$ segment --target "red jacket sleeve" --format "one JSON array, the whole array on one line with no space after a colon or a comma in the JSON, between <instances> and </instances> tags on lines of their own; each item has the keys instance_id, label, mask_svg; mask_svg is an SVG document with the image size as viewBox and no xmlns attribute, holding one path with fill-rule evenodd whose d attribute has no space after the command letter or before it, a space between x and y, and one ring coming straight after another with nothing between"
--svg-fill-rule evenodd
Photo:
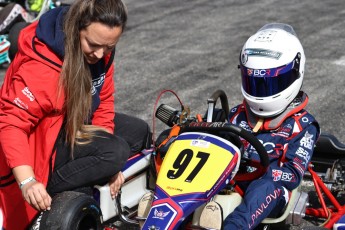
<instances>
[{"instance_id":1,"label":"red jacket sleeve","mask_svg":"<svg viewBox=\"0 0 345 230\"><path fill-rule=\"evenodd\" d=\"M21 165L33 165L33 159L30 159L28 138L30 134L35 128L42 118L52 111L53 106L51 99L57 97L52 97L53 92L55 93L56 82L50 77L46 77L44 68L36 62L33 62L27 65L23 65L17 73L13 76L7 77L1 89L0 100L0 143L8 164L10 168L11 168ZM46 87L38 87L43 85Z\"/></svg>"}]
</instances>

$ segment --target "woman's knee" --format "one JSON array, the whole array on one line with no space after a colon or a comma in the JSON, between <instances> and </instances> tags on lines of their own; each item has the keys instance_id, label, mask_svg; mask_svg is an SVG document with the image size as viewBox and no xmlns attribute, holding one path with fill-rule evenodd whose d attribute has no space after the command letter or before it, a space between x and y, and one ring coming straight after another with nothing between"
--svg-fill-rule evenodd
<instances>
[{"instance_id":1,"label":"woman's knee","mask_svg":"<svg viewBox=\"0 0 345 230\"><path fill-rule=\"evenodd\" d=\"M95 142L97 142L98 156L101 160L108 163L107 166L116 171L119 171L125 164L130 154L130 148L127 142L123 139L119 137L109 134L110 135L106 135L106 137L102 137L96 138Z\"/></svg>"},{"instance_id":2,"label":"woman's knee","mask_svg":"<svg viewBox=\"0 0 345 230\"><path fill-rule=\"evenodd\" d=\"M119 136L127 141L131 148L131 152L134 153L146 148L150 148L152 143L152 139L151 132L149 125L143 120L139 118L131 116L125 114L117 113L114 120L115 124L115 136Z\"/></svg>"}]
</instances>

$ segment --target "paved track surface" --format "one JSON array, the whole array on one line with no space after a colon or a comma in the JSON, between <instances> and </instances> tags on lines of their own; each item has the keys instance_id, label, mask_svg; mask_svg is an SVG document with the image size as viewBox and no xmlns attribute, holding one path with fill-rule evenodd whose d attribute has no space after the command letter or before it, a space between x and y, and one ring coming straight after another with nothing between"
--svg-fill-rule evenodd
<instances>
[{"instance_id":1,"label":"paved track surface","mask_svg":"<svg viewBox=\"0 0 345 230\"><path fill-rule=\"evenodd\" d=\"M303 89L310 97L308 110L314 115L321 125L323 132L332 133L345 143L345 112L343 99L345 95L344 85L345 57L345 31L344 27L345 11L345 1L339 0L308 0L304 1L296 0L289 1L271 0L256 1L246 0L237 1L231 0L219 0L215 1L201 0L186 1L182 0L167 1L153 0L138 1L134 0L125 0L128 6L129 18L128 28L117 47L117 55L115 60L117 69L115 76L117 86L116 101L116 110L139 116L152 124L152 115L156 98L162 89L173 89L185 104L191 107L192 114L205 111L207 98L217 89L222 89L228 94L230 108L242 101L242 96L240 90L240 75L237 67L239 53L246 39L263 25L270 22L280 22L292 24L304 47L307 59L305 79ZM177 105L175 97L168 93L160 102Z\"/></svg>"},{"instance_id":2,"label":"paved track surface","mask_svg":"<svg viewBox=\"0 0 345 230\"><path fill-rule=\"evenodd\" d=\"M206 109L206 100L216 89L223 89L227 94L231 108L242 101L242 96L240 90L240 75L237 67L239 53L243 44L249 36L265 24L271 22L281 22L291 24L297 33L304 47L307 60L305 78L303 88L310 98L308 109L316 118L319 122L323 132L333 133L341 142L345 143L345 112L343 99L345 94L344 88L345 58L345 1L341 0L292 0L288 1L276 0L263 0L259 1L243 0L219 0L215 1L203 0L175 0L171 1L153 0L140 1L136 0L124 0L127 5L129 14L128 28L117 46L115 79L116 83L116 107L118 111L138 116L144 119L152 126L152 115L155 101L161 90L170 89L176 92L185 105L190 106L192 114L203 113ZM166 93L160 101L178 108L177 100L172 94ZM0 70L1 83L5 70Z\"/></svg>"}]
</instances>

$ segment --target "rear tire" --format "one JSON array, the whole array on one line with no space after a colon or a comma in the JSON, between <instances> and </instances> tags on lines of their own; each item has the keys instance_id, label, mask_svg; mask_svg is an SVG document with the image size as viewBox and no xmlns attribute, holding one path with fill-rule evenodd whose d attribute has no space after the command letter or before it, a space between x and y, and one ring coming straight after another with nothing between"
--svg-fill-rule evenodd
<instances>
[{"instance_id":1,"label":"rear tire","mask_svg":"<svg viewBox=\"0 0 345 230\"><path fill-rule=\"evenodd\" d=\"M48 229L73 230L101 230L101 218L102 214L100 208L98 204L93 198L94 197L81 193L72 191L68 191L59 194L54 197L50 211L45 211L42 216L39 229L43 230Z\"/></svg>"}]
</instances>

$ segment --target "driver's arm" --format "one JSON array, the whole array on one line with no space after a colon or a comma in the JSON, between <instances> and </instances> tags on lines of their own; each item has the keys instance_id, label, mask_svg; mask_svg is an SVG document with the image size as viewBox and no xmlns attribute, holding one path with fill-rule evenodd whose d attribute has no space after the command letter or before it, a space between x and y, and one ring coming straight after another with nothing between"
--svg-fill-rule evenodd
<instances>
[{"instance_id":1,"label":"driver's arm","mask_svg":"<svg viewBox=\"0 0 345 230\"><path fill-rule=\"evenodd\" d=\"M310 162L316 141L319 135L319 131L317 127L312 123L301 132L290 140L288 144L284 148L285 153L280 161L271 163L265 177L267 176L272 177L273 180L278 182L290 191L298 187Z\"/></svg>"}]
</instances>

